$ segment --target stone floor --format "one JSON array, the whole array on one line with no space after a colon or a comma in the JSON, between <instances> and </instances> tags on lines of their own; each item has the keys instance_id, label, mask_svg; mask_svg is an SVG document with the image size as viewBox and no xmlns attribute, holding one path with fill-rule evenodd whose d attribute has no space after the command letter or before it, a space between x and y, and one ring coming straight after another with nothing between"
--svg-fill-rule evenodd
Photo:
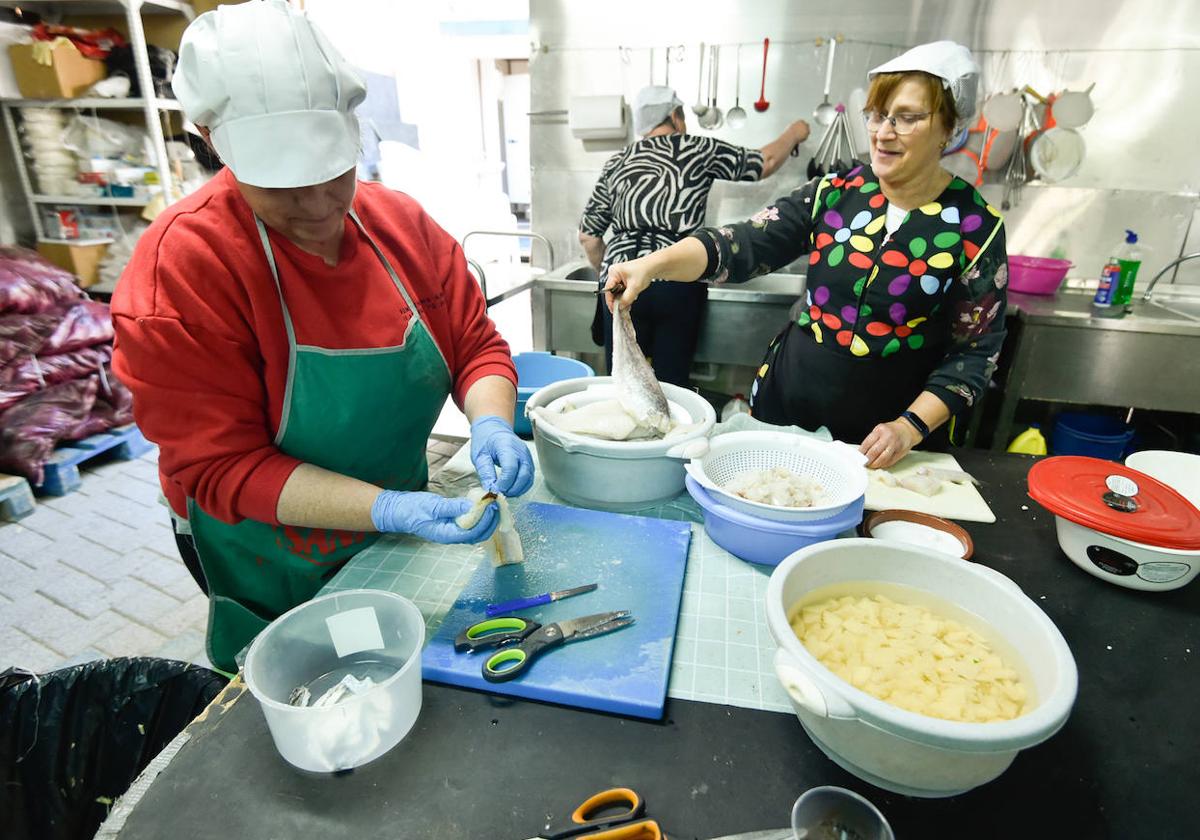
<instances>
[{"instance_id":1,"label":"stone floor","mask_svg":"<svg viewBox=\"0 0 1200 840\"><path fill-rule=\"evenodd\" d=\"M15 523L0 523L0 670L15 665L39 672L98 658L147 655L208 664L203 645L208 603L179 559L165 506L159 502L156 449L139 459L84 464L82 488L63 497L41 497L33 514ZM431 475L460 448L463 440L439 437L431 438L427 449Z\"/></svg>"}]
</instances>

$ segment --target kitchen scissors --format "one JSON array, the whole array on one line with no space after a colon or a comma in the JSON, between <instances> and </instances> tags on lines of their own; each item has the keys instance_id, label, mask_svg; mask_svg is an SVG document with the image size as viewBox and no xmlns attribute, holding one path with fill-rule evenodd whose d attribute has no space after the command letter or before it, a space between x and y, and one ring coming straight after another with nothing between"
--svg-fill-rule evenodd
<instances>
[{"instance_id":1,"label":"kitchen scissors","mask_svg":"<svg viewBox=\"0 0 1200 840\"><path fill-rule=\"evenodd\" d=\"M657 822L647 816L645 802L638 793L628 788L612 788L595 794L583 802L571 815L571 823L567 826L546 830L529 840L566 840L570 838L586 838L590 840L666 840ZM601 814L614 809L621 809L615 813Z\"/></svg>"},{"instance_id":2,"label":"kitchen scissors","mask_svg":"<svg viewBox=\"0 0 1200 840\"><path fill-rule=\"evenodd\" d=\"M596 614L544 625L514 615L486 620L469 626L457 636L454 645L456 652L474 652L491 648L499 648L483 661L482 676L489 682L505 682L522 674L536 658L546 651L568 642L591 638L626 627L634 623L629 611L624 610Z\"/></svg>"}]
</instances>

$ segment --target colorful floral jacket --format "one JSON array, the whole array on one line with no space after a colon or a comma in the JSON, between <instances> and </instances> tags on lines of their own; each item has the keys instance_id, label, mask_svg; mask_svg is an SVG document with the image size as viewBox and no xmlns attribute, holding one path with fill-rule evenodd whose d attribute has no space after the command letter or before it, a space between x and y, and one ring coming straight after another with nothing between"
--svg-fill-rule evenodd
<instances>
[{"instance_id":1,"label":"colorful floral jacket","mask_svg":"<svg viewBox=\"0 0 1200 840\"><path fill-rule=\"evenodd\" d=\"M796 322L817 340L856 356L882 356L937 348L945 354L927 379L926 389L941 398L954 414L973 404L989 383L1004 339L1007 263L1002 217L972 186L956 176L936 200L910 211L892 236L886 236L887 201L870 167L862 165L843 175L833 174L811 181L744 222L696 232L710 254L704 280L740 283L780 268L808 253L806 308Z\"/></svg>"}]
</instances>

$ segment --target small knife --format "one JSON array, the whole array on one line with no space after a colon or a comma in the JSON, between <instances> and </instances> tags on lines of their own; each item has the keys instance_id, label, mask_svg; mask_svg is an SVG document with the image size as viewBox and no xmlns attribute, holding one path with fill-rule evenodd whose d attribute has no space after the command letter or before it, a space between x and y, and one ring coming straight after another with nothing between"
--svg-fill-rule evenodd
<instances>
[{"instance_id":1,"label":"small knife","mask_svg":"<svg viewBox=\"0 0 1200 840\"><path fill-rule=\"evenodd\" d=\"M496 604L487 605L485 612L487 616L491 617L544 604L596 590L599 584L594 583L586 585L542 594L526 598L516 599Z\"/></svg>"}]
</instances>

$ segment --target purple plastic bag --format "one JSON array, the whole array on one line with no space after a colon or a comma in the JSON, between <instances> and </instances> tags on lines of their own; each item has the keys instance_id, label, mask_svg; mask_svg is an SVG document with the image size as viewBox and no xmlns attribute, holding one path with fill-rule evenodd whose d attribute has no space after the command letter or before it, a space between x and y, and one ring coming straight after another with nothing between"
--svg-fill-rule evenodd
<instances>
[{"instance_id":1,"label":"purple plastic bag","mask_svg":"<svg viewBox=\"0 0 1200 840\"><path fill-rule=\"evenodd\" d=\"M95 403L100 384L100 376L93 375L84 379L71 380L34 393L0 414L0 470L25 475L34 485L40 485L44 478L43 467L58 441L66 438L86 436L77 434L90 416Z\"/></svg>"},{"instance_id":2,"label":"purple plastic bag","mask_svg":"<svg viewBox=\"0 0 1200 840\"><path fill-rule=\"evenodd\" d=\"M30 355L17 357L4 367L0 367L0 412L10 407L26 395L48 386L98 373L112 358L112 346L105 344L65 353L39 357Z\"/></svg>"},{"instance_id":3,"label":"purple plastic bag","mask_svg":"<svg viewBox=\"0 0 1200 840\"><path fill-rule=\"evenodd\" d=\"M63 353L99 344L113 342L114 333L109 305L98 301L84 300L79 302L63 306L61 313L61 320L53 332L47 337L39 350L39 355L49 355Z\"/></svg>"},{"instance_id":4,"label":"purple plastic bag","mask_svg":"<svg viewBox=\"0 0 1200 840\"><path fill-rule=\"evenodd\" d=\"M51 314L18 314L0 315L0 367L8 365L15 357L37 355L45 341L59 326L62 320L61 313Z\"/></svg>"},{"instance_id":5,"label":"purple plastic bag","mask_svg":"<svg viewBox=\"0 0 1200 840\"><path fill-rule=\"evenodd\" d=\"M36 252L16 247L0 247L0 313L14 313L35 314L49 311L62 304L85 298L85 294L76 284L72 275L61 268L51 263Z\"/></svg>"}]
</instances>

